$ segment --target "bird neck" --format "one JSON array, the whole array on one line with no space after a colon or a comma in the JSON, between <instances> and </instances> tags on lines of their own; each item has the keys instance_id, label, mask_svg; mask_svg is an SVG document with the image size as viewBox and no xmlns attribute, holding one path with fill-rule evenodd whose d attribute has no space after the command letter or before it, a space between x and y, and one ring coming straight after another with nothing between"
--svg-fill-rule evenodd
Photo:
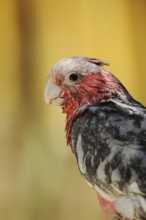
<instances>
[{"instance_id":1,"label":"bird neck","mask_svg":"<svg viewBox=\"0 0 146 220\"><path fill-rule=\"evenodd\" d=\"M62 108L64 113L66 113L66 128L67 144L71 144L71 130L74 122L85 110L87 106L91 105L95 106L107 100L116 99L123 99L123 101L126 97L124 88L120 83L115 77L108 73L104 74L106 75L94 74L88 75L84 77L84 79L75 90L65 90L64 95L64 103Z\"/></svg>"},{"instance_id":2,"label":"bird neck","mask_svg":"<svg viewBox=\"0 0 146 220\"><path fill-rule=\"evenodd\" d=\"M69 146L73 145L71 143L71 133L72 127L76 119L82 114L83 114L87 106L88 105L84 105L80 107L79 107L77 102L75 100L71 100L66 107L67 108L63 108L63 112L66 113L66 124L65 128L67 141L67 145L71 145Z\"/></svg>"}]
</instances>

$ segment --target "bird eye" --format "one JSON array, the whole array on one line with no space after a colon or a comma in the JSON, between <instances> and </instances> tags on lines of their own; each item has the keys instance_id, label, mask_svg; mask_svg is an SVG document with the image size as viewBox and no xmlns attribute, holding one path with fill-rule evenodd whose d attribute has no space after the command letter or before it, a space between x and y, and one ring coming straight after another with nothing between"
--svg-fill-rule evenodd
<instances>
[{"instance_id":1,"label":"bird eye","mask_svg":"<svg viewBox=\"0 0 146 220\"><path fill-rule=\"evenodd\" d=\"M77 73L74 73L70 74L69 78L71 81L75 81L78 80L79 77Z\"/></svg>"}]
</instances>

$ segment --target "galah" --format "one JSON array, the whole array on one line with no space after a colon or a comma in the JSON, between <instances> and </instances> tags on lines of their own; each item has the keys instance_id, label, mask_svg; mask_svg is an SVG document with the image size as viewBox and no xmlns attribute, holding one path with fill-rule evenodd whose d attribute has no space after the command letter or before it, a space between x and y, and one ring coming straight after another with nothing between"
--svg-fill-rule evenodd
<instances>
[{"instance_id":1,"label":"galah","mask_svg":"<svg viewBox=\"0 0 146 220\"><path fill-rule=\"evenodd\" d=\"M72 151L76 158L80 172L89 184L96 192L102 209L114 219L123 220L146 220L146 108L134 99L118 79L108 71L103 68L103 65L108 65L108 63L99 59L84 57L71 57L59 61L52 69L48 77L45 92L45 99L48 104L53 104L61 106L63 111L66 115L66 132L67 142L71 147Z\"/></svg>"}]
</instances>

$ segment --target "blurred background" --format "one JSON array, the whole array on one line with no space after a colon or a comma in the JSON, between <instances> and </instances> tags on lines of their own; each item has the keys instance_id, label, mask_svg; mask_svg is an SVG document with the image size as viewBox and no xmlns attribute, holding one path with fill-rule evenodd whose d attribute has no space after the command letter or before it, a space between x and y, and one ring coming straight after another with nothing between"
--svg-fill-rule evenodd
<instances>
[{"instance_id":1,"label":"blurred background","mask_svg":"<svg viewBox=\"0 0 146 220\"><path fill-rule=\"evenodd\" d=\"M46 106L44 99L44 89L48 72L57 61L65 57L76 56L86 56L99 58L110 62L111 66L107 68L116 75L124 84L133 96L145 105L146 105L146 0L76 0L72 1L64 0L0 0L0 79L0 101L1 105L0 110L0 137L1 141L0 150L0 220L72 220L76 219L81 220L96 220L100 219L105 220L109 218L100 211L95 192L89 188L84 180L79 173L74 157L66 143L64 130L65 122L65 115L61 114L61 109L51 106Z\"/></svg>"}]
</instances>

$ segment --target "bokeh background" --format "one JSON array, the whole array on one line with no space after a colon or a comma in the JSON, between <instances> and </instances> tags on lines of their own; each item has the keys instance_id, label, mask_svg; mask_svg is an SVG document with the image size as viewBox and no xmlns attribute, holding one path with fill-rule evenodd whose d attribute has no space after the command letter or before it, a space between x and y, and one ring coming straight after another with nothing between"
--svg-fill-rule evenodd
<instances>
[{"instance_id":1,"label":"bokeh background","mask_svg":"<svg viewBox=\"0 0 146 220\"><path fill-rule=\"evenodd\" d=\"M47 107L44 101L43 95L47 74L53 65L61 58L73 56L85 56L96 57L108 61L112 64L108 69L116 75L124 84L133 96L146 106L146 0L76 0L72 1L64 0L0 0L0 84L0 101L1 105L0 110L0 137L1 141L0 148L0 220L72 220L76 219L81 220L105 220L109 218L102 213L99 208L95 193L89 188L84 180L80 175L74 157L71 153L70 148L66 146L65 133L64 134L65 117L59 108L51 106Z\"/></svg>"}]
</instances>

